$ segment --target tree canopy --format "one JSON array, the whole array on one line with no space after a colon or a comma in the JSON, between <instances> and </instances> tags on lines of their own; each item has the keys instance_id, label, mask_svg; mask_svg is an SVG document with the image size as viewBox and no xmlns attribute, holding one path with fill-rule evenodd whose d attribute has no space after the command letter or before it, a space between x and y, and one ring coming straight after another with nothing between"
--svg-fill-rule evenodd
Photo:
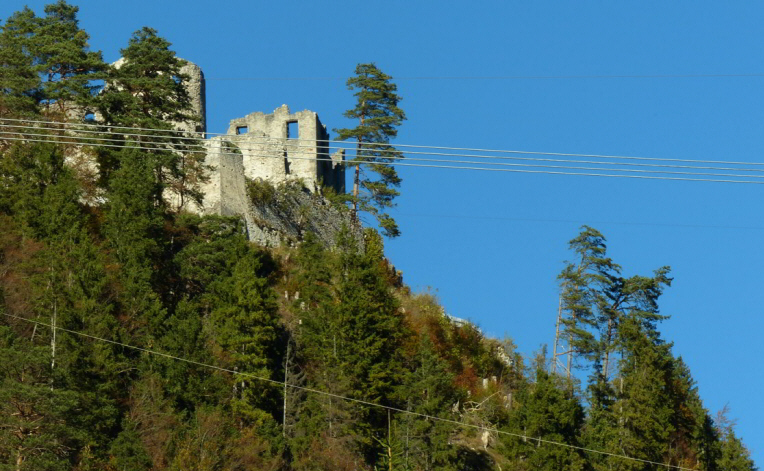
<instances>
[{"instance_id":1,"label":"tree canopy","mask_svg":"<svg viewBox=\"0 0 764 471\"><path fill-rule=\"evenodd\" d=\"M355 156L347 164L354 167L353 190L350 200L356 219L359 211L368 213L375 217L385 235L392 238L401 234L396 221L385 210L394 207L394 198L400 195L398 191L401 181L393 164L403 158L403 154L390 144L390 140L397 136L397 129L406 118L405 114L398 104L401 99L397 92L397 87L392 81L392 77L384 73L373 62L356 66L354 77L348 78L347 85L349 90L355 91L356 105L343 114L347 118L357 120L357 125L353 128L335 129L339 140L353 139L357 143Z\"/></svg>"}]
</instances>

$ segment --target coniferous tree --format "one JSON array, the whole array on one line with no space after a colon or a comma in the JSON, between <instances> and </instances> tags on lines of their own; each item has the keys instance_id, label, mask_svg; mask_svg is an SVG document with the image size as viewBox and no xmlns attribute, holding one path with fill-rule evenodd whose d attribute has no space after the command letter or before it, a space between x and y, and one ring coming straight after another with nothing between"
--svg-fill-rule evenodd
<instances>
[{"instance_id":1,"label":"coniferous tree","mask_svg":"<svg viewBox=\"0 0 764 471\"><path fill-rule=\"evenodd\" d=\"M71 171L64 164L61 150L50 143L26 146L13 146L3 163L4 188L10 193L0 195L0 210L15 216L26 236L35 239L39 248L28 263L30 285L28 289L29 305L36 317L56 328L72 329L110 338L118 337L119 329L113 315L104 258L88 232L90 218L79 203L81 190ZM119 383L116 372L125 366L109 344L83 344L64 331L53 332L50 328L36 330L36 340L47 343L48 360L51 368L49 387L76 393L79 404L84 410L71 425L81 428L93 460L103 457L109 434L113 433L118 413L114 398L118 395Z\"/></svg>"},{"instance_id":2,"label":"coniferous tree","mask_svg":"<svg viewBox=\"0 0 764 471\"><path fill-rule=\"evenodd\" d=\"M10 118L27 117L39 112L37 105L40 99L41 80L35 68L35 57L31 54L33 35L37 28L38 20L33 11L27 7L8 18L0 30L0 117Z\"/></svg>"},{"instance_id":3,"label":"coniferous tree","mask_svg":"<svg viewBox=\"0 0 764 471\"><path fill-rule=\"evenodd\" d=\"M569 242L570 249L574 251L579 259L575 262L567 262L563 272L558 276L561 286L561 307L566 314L562 321L562 336L567 339L569 351L568 374L570 378L570 369L576 365L575 356L580 355L589 360L601 360L600 353L602 346L598 344L597 332L601 319L607 316L606 312L609 306L609 295L613 289L621 268L606 256L606 241L603 235L591 227L583 226L581 233ZM607 363L603 368L608 369ZM607 370L603 373L607 377Z\"/></svg>"},{"instance_id":4,"label":"coniferous tree","mask_svg":"<svg viewBox=\"0 0 764 471\"><path fill-rule=\"evenodd\" d=\"M114 174L109 188L103 232L116 260L120 265L120 277L122 286L121 303L130 330L140 330L151 336L160 335L163 330L162 325L166 313L152 282L157 280L157 263L161 258L164 243L163 230L164 209L157 204L158 195L160 188L155 179L150 163L140 151L129 149L121 151L122 167Z\"/></svg>"},{"instance_id":5,"label":"coniferous tree","mask_svg":"<svg viewBox=\"0 0 764 471\"><path fill-rule=\"evenodd\" d=\"M723 435L721 442L721 454L717 462L718 469L728 471L756 471L758 468L750 457L750 452L742 442L736 435L733 430L727 430Z\"/></svg>"},{"instance_id":6,"label":"coniferous tree","mask_svg":"<svg viewBox=\"0 0 764 471\"><path fill-rule=\"evenodd\" d=\"M0 116L12 111L15 116L27 116L40 112L45 113L47 119L62 121L85 118L86 110L94 105L95 94L100 88L105 67L100 52L90 51L87 32L79 28L77 16L78 7L70 5L63 0L45 6L45 15L39 18L28 7L8 18L0 34Z\"/></svg>"},{"instance_id":7,"label":"coniferous tree","mask_svg":"<svg viewBox=\"0 0 764 471\"><path fill-rule=\"evenodd\" d=\"M100 52L90 51L88 42L89 36L85 31L79 28L77 16L79 9L63 0L59 0L55 3L44 6L45 16L40 18L33 37L32 52L35 57L36 69L42 79L41 104L47 116L58 120L83 119L86 113L82 111L94 105L95 94L100 90L105 66ZM70 115L79 109L78 116Z\"/></svg>"},{"instance_id":8,"label":"coniferous tree","mask_svg":"<svg viewBox=\"0 0 764 471\"><path fill-rule=\"evenodd\" d=\"M616 398L611 410L616 422L616 427L610 433L611 450L621 450L622 454L663 464L667 459L669 439L674 430L672 423L672 412L669 391L671 362L670 345L665 344L659 337L657 331L641 324L637 318L631 316L623 320L619 328L619 345L624 352L620 362L619 375L614 384ZM617 458L608 458L609 466L617 465L624 469L642 469L642 464L631 462Z\"/></svg>"},{"instance_id":9,"label":"coniferous tree","mask_svg":"<svg viewBox=\"0 0 764 471\"><path fill-rule=\"evenodd\" d=\"M410 414L399 414L393 425L392 440L386 443L383 463L397 462L401 466L393 469L440 470L458 470L457 447L452 442L451 438L456 432L451 424L433 420ZM425 337L419 343L416 356L402 381L398 393L406 411L453 420L458 420L452 411L455 404L463 398L455 388L453 375L448 372L445 362L438 357L429 338Z\"/></svg>"},{"instance_id":10,"label":"coniferous tree","mask_svg":"<svg viewBox=\"0 0 764 471\"><path fill-rule=\"evenodd\" d=\"M342 343L343 327L337 308L338 302L335 287L335 256L324 248L314 234L308 232L297 253L295 280L299 296L295 295L294 308L300 324L296 334L297 345L304 360L308 386L339 396L349 396L351 380L347 372L341 367L346 353ZM311 469L315 462L336 462L338 470L343 468L337 462L337 455L343 455L347 461L347 469L353 469L354 463L360 459L358 447L352 442L353 430L358 419L352 405L334 397L307 394L301 407L301 415L296 425L292 448L295 469Z\"/></svg>"},{"instance_id":11,"label":"coniferous tree","mask_svg":"<svg viewBox=\"0 0 764 471\"><path fill-rule=\"evenodd\" d=\"M266 277L268 270L264 263L263 255L251 250L236 264L225 290L226 294L220 307L212 312L212 320L215 324L218 342L236 370L263 378L272 379L276 367L275 361L278 351L277 342L281 336L278 323L275 296ZM231 405L233 412L244 424L260 426L272 419L277 410L279 390L266 382L241 376L233 378L236 382L234 386L235 393Z\"/></svg>"},{"instance_id":12,"label":"coniferous tree","mask_svg":"<svg viewBox=\"0 0 764 471\"><path fill-rule=\"evenodd\" d=\"M579 470L585 469L585 457L578 450L553 446L533 439L534 438L564 443L575 446L579 444L579 439L584 419L584 411L577 398L565 384L560 382L560 378L547 372L544 368L545 359L541 357L536 359L532 381L526 383L517 394L517 405L509 415L509 429L513 434L526 436L531 438L503 437L504 446L516 469L539 470L556 470L560 469Z\"/></svg>"},{"instance_id":13,"label":"coniferous tree","mask_svg":"<svg viewBox=\"0 0 764 471\"><path fill-rule=\"evenodd\" d=\"M400 235L400 231L394 219L383 211L394 206L394 198L400 195L396 188L400 186L401 180L392 164L403 157L402 153L390 145L390 139L397 137L397 129L406 118L404 112L397 106L401 99L397 94L397 86L391 81L392 77L384 73L374 63L358 64L355 70L355 76L347 80L348 90L355 90L357 102L355 107L345 112L344 116L358 121L358 125L353 128L335 129L339 140L354 139L357 143L356 156L347 163L354 167L353 190L350 200L353 210L353 215L357 221L359 211L367 212L375 217L386 236L393 237Z\"/></svg>"},{"instance_id":14,"label":"coniferous tree","mask_svg":"<svg viewBox=\"0 0 764 471\"><path fill-rule=\"evenodd\" d=\"M157 204L165 204L165 189L175 188L179 209L189 199L200 201L201 195L192 183L203 181L203 157L199 151L185 136L176 132L181 125L198 121L199 117L194 115L190 98L184 84L189 78L180 70L186 62L176 57L169 43L153 29L145 27L133 34L127 47L121 51L123 59L108 70L105 89L98 101L98 108L103 119L106 137L113 142L141 150L143 158L149 162L160 189L155 196ZM99 155L99 168L102 180L108 182L112 173L121 166L121 153L102 148ZM123 128L111 129L108 125L140 128L139 136L127 136Z\"/></svg>"},{"instance_id":15,"label":"coniferous tree","mask_svg":"<svg viewBox=\"0 0 764 471\"><path fill-rule=\"evenodd\" d=\"M668 452L668 461L673 465L705 470L715 469L715 463L718 458L718 447L719 437L712 420L702 403L697 387L688 367L680 357L673 360L669 389L672 413L671 424L672 433L669 439Z\"/></svg>"},{"instance_id":16,"label":"coniferous tree","mask_svg":"<svg viewBox=\"0 0 764 471\"><path fill-rule=\"evenodd\" d=\"M17 337L6 326L0 326L0 422L0 463L7 465L9 469L22 471L53 470L71 470L82 442L84 431L75 418L80 407L76 392L51 387L51 375L49 349Z\"/></svg>"}]
</instances>

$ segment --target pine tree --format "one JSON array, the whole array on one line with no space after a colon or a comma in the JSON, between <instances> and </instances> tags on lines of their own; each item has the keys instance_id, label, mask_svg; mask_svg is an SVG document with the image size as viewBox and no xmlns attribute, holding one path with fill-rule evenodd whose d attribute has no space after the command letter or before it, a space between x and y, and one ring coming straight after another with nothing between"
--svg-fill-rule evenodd
<instances>
[{"instance_id":1,"label":"pine tree","mask_svg":"<svg viewBox=\"0 0 764 471\"><path fill-rule=\"evenodd\" d=\"M668 460L673 465L698 469L709 470L715 469L715 463L718 457L718 445L719 437L712 420L702 403L696 384L691 375L689 368L680 357L673 360L669 390L671 401L672 416L671 420L672 432L669 443Z\"/></svg>"},{"instance_id":2,"label":"pine tree","mask_svg":"<svg viewBox=\"0 0 764 471\"><path fill-rule=\"evenodd\" d=\"M33 35L38 25L38 19L32 10L27 7L8 18L0 30L0 117L10 118L27 117L39 112L37 105L40 99L41 80L35 69L35 58L30 52L32 48Z\"/></svg>"},{"instance_id":3,"label":"pine tree","mask_svg":"<svg viewBox=\"0 0 764 471\"><path fill-rule=\"evenodd\" d=\"M613 262L606 254L605 237L594 229L584 225L581 234L570 242L570 246L581 258L577 264L568 262L565 268L558 278L562 284L561 306L568 315L563 320L563 335L568 337L572 353L579 353L592 362L596 370L605 382L609 381L611 370L615 364L618 345L619 325L626 316L630 316L650 331L654 330L656 323L664 319L659 313L657 301L665 288L671 284L670 267L656 269L652 277L636 276L625 278L620 275L621 267Z\"/></svg>"},{"instance_id":4,"label":"pine tree","mask_svg":"<svg viewBox=\"0 0 764 471\"><path fill-rule=\"evenodd\" d=\"M673 412L669 394L672 360L669 346L659 339L657 332L642 325L637 317L629 317L624 319L619 327L619 345L623 351L619 372L619 377L615 380L616 400L611 410L617 422L612 439L618 445L614 448L629 456L661 463L667 460L670 435L675 431L671 420ZM642 465L617 458L607 459L611 464L618 463L625 469L642 469Z\"/></svg>"},{"instance_id":5,"label":"pine tree","mask_svg":"<svg viewBox=\"0 0 764 471\"><path fill-rule=\"evenodd\" d=\"M158 263L162 257L164 241L163 227L164 209L157 204L159 187L154 178L150 163L139 150L127 149L120 152L123 165L114 175L109 188L103 232L107 243L112 249L114 258L120 265L120 280L123 288L120 297L123 315L126 316L128 329L132 331L138 330L150 336L161 335L166 312L154 287L154 283L159 277Z\"/></svg>"},{"instance_id":6,"label":"pine tree","mask_svg":"<svg viewBox=\"0 0 764 471\"><path fill-rule=\"evenodd\" d=\"M400 186L401 180L392 164L404 156L388 142L397 136L397 129L405 118L405 113L397 105L401 99L397 94L397 86L391 82L392 77L383 73L374 63L358 64L355 70L355 76L347 80L348 90L356 90L357 103L354 108L345 112L344 117L358 120L358 125L354 128L335 129L339 140L354 139L357 143L356 156L347 164L355 167L353 192L350 201L352 205L354 217L357 221L359 211L367 212L375 217L386 236L393 237L400 235L398 225L392 217L385 213L385 209L394 207L393 199L400 195L396 188Z\"/></svg>"},{"instance_id":7,"label":"pine tree","mask_svg":"<svg viewBox=\"0 0 764 471\"><path fill-rule=\"evenodd\" d=\"M717 462L718 469L726 471L754 471L758 469L750 456L750 452L736 435L733 430L727 430L724 434L721 443L721 455Z\"/></svg>"},{"instance_id":8,"label":"pine tree","mask_svg":"<svg viewBox=\"0 0 764 471\"><path fill-rule=\"evenodd\" d=\"M202 152L181 134L173 132L178 125L198 121L199 117L194 115L190 98L183 83L189 79L181 70L185 62L177 57L170 47L170 43L151 28L144 27L133 34L127 47L121 51L123 59L109 69L104 92L99 96L98 107L104 123L104 134L113 143L141 149L143 158L148 161L154 174L154 180L160 187L155 196L157 204L165 204L166 189L174 188L178 199L178 208L182 207L187 199L199 201L202 196L193 185L203 180ZM105 186L114 171L121 166L120 153L101 148L99 156L99 169ZM126 136L122 130L112 130L108 125L142 128L141 136Z\"/></svg>"},{"instance_id":9,"label":"pine tree","mask_svg":"<svg viewBox=\"0 0 764 471\"><path fill-rule=\"evenodd\" d=\"M46 118L61 121L84 118L88 108L92 108L105 68L100 52L90 51L88 43L89 35L79 27L77 17L78 7L70 5L63 0L45 6L45 16L39 18L28 8L16 13L7 20L0 34L0 115L28 116L41 112L46 114Z\"/></svg>"},{"instance_id":10,"label":"pine tree","mask_svg":"<svg viewBox=\"0 0 764 471\"><path fill-rule=\"evenodd\" d=\"M605 317L610 303L608 298L615 285L620 269L606 254L606 241L603 235L595 229L584 225L580 234L569 242L570 249L574 251L578 258L577 262L567 262L563 272L558 276L561 286L561 309L567 314L562 320L563 329L561 335L567 340L569 350L567 370L569 378L571 368L575 366L575 356L580 355L591 361L600 359L601 346L596 335L601 319ZM605 361L604 374L607 378L608 365ZM615 335L611 325L608 331L610 336Z\"/></svg>"},{"instance_id":11,"label":"pine tree","mask_svg":"<svg viewBox=\"0 0 764 471\"><path fill-rule=\"evenodd\" d=\"M74 118L72 112L79 111L77 118L83 119L86 114L83 110L93 106L95 94L101 89L99 81L103 79L103 72L106 67L100 52L90 51L88 42L89 36L85 31L79 28L77 17L78 7L70 5L65 0L59 0L54 4L45 5L45 16L40 18L32 42L37 71L42 79L41 104L48 117L64 121Z\"/></svg>"},{"instance_id":12,"label":"pine tree","mask_svg":"<svg viewBox=\"0 0 764 471\"><path fill-rule=\"evenodd\" d=\"M0 424L0 462L8 465L8 469L23 471L52 470L66 470L71 468L82 442L84 430L76 418L80 406L76 392L51 387L51 375L49 349L45 346L36 345L29 340L17 337L8 327L0 326Z\"/></svg>"},{"instance_id":13,"label":"pine tree","mask_svg":"<svg viewBox=\"0 0 764 471\"><path fill-rule=\"evenodd\" d=\"M393 439L386 443L385 463L389 464L393 458L401 465L393 469L440 470L457 470L457 447L450 440L455 431L453 425L439 421L435 421L414 415L400 413L393 425ZM455 388L453 375L448 372L445 362L438 357L429 338L424 336L419 342L417 353L398 390L398 394L406 411L453 420L459 419L451 412L454 406L462 397Z\"/></svg>"},{"instance_id":14,"label":"pine tree","mask_svg":"<svg viewBox=\"0 0 764 471\"><path fill-rule=\"evenodd\" d=\"M565 443L574 446L578 445L584 418L584 411L577 398L565 384L559 382L559 377L550 374L544 369L545 358L539 357L535 362L533 381L525 384L517 394L518 405L511 411L509 419L509 429L513 434L526 436L531 438L503 437L504 446L517 469L538 470L580 470L585 468L585 456L575 449L552 446L532 439L537 438Z\"/></svg>"},{"instance_id":15,"label":"pine tree","mask_svg":"<svg viewBox=\"0 0 764 471\"><path fill-rule=\"evenodd\" d=\"M278 351L277 343L281 337L278 321L275 294L271 288L267 276L270 270L263 254L250 250L236 265L224 291L221 306L212 312L212 320L215 324L216 336L222 350L230 357L231 365L235 370L271 380L278 365L275 361ZM280 405L278 400L280 391L267 383L242 376L234 378L234 397L231 404L234 415L240 419L243 424L260 426L272 420Z\"/></svg>"},{"instance_id":16,"label":"pine tree","mask_svg":"<svg viewBox=\"0 0 764 471\"><path fill-rule=\"evenodd\" d=\"M736 471L752 471L758 469L750 457L750 452L735 433L736 420L729 417L729 408L726 404L721 410L717 412L714 423L715 432L717 433L719 438L718 444L718 455L716 456L715 467L708 469L717 469L721 471L733 470Z\"/></svg>"}]
</instances>

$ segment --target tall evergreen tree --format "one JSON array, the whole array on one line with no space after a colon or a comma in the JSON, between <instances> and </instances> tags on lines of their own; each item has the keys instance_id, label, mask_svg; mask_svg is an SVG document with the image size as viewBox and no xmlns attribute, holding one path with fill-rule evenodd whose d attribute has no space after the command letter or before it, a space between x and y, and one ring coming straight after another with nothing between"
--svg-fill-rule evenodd
<instances>
[{"instance_id":1,"label":"tall evergreen tree","mask_svg":"<svg viewBox=\"0 0 764 471\"><path fill-rule=\"evenodd\" d=\"M585 469L585 456L578 450L553 446L532 439L539 438L578 446L584 418L584 411L578 399L565 384L558 384L559 377L549 374L544 367L545 359L541 357L536 359L532 381L525 384L519 391L516 399L518 404L510 414L508 428L513 434L526 436L532 438L503 437L504 447L517 470L580 470Z\"/></svg>"},{"instance_id":2,"label":"tall evergreen tree","mask_svg":"<svg viewBox=\"0 0 764 471\"><path fill-rule=\"evenodd\" d=\"M43 109L49 117L64 121L75 118L70 114L79 110L77 118L83 119L86 114L82 110L93 106L96 92L100 90L105 66L100 51L90 51L88 42L89 36L85 31L79 28L77 16L79 8L62 0L45 6L45 16L39 19L32 43L33 47L32 52L35 57L36 68L42 79L41 97Z\"/></svg>"},{"instance_id":3,"label":"tall evergreen tree","mask_svg":"<svg viewBox=\"0 0 764 471\"><path fill-rule=\"evenodd\" d=\"M386 236L393 237L400 235L400 231L394 219L383 211L394 206L394 198L400 195L396 188L400 186L401 180L392 164L403 157L402 153L390 145L390 139L397 137L397 129L405 118L405 112L397 106L401 99L397 94L397 86L391 81L392 77L384 73L374 63L358 64L355 70L355 76L347 80L348 90L355 90L357 102L355 107L345 112L344 116L358 121L358 125L353 128L335 129L339 140L353 139L357 142L356 155L347 165L354 166L353 191L351 199L354 217L357 221L359 211L367 212L375 217Z\"/></svg>"},{"instance_id":4,"label":"tall evergreen tree","mask_svg":"<svg viewBox=\"0 0 764 471\"><path fill-rule=\"evenodd\" d=\"M150 163L139 150L125 149L120 152L122 166L114 175L109 188L103 232L107 243L113 250L114 259L120 264L120 279L122 286L120 298L124 315L129 322L125 323L131 331L139 330L150 336L161 334L166 312L155 288L165 243L163 230L164 210L158 203L160 188L155 179Z\"/></svg>"},{"instance_id":5,"label":"tall evergreen tree","mask_svg":"<svg viewBox=\"0 0 764 471\"><path fill-rule=\"evenodd\" d=\"M277 365L278 349L277 342L281 338L274 292L271 288L267 276L269 270L263 259L263 255L251 250L237 263L229 280L221 306L211 313L219 344L230 358L233 367L237 370L263 378L272 379ZM264 382L244 377L236 377L234 387L235 393L231 404L234 414L245 424L260 426L273 419L278 409L279 390Z\"/></svg>"},{"instance_id":6,"label":"tall evergreen tree","mask_svg":"<svg viewBox=\"0 0 764 471\"><path fill-rule=\"evenodd\" d=\"M0 117L13 118L32 116L39 111L37 105L40 99L41 80L35 68L35 57L31 54L32 44L39 20L31 9L27 7L8 18L0 30Z\"/></svg>"},{"instance_id":7,"label":"tall evergreen tree","mask_svg":"<svg viewBox=\"0 0 764 471\"><path fill-rule=\"evenodd\" d=\"M619 328L619 345L623 352L620 362L619 375L614 384L616 399L611 410L617 426L610 433L608 450L618 450L628 456L663 463L668 460L669 439L674 430L671 419L672 413L669 391L672 359L670 352L670 346L661 341L656 331L648 328L641 324L638 318L631 316L623 320ZM616 458L607 458L609 466L619 466L623 469L643 469L641 464Z\"/></svg>"},{"instance_id":8,"label":"tall evergreen tree","mask_svg":"<svg viewBox=\"0 0 764 471\"><path fill-rule=\"evenodd\" d=\"M568 262L558 278L561 285L561 308L566 314L562 321L563 328L561 335L568 340L568 374L570 378L570 370L576 365L575 358L578 354L591 361L599 359L600 346L595 332L599 329L599 323L609 306L609 295L615 284L621 268L606 255L606 241L603 235L595 229L584 225L580 234L569 242L570 249L574 251L578 259L574 262Z\"/></svg>"},{"instance_id":9,"label":"tall evergreen tree","mask_svg":"<svg viewBox=\"0 0 764 471\"><path fill-rule=\"evenodd\" d=\"M47 346L38 346L28 340L16 337L6 326L0 326L0 418L0 461L4 468L21 471L54 470L68 470L74 464L81 444L84 430L75 418L80 406L76 392L51 387L51 375L49 351Z\"/></svg>"},{"instance_id":10,"label":"tall evergreen tree","mask_svg":"<svg viewBox=\"0 0 764 471\"><path fill-rule=\"evenodd\" d=\"M164 204L163 198L167 196L164 190L174 188L181 207L188 198L199 200L200 195L192 183L203 181L203 157L198 148L180 134L173 132L180 124L197 122L200 118L194 115L190 98L183 83L189 79L181 70L185 62L177 57L166 39L160 37L154 29L144 27L133 34L127 47L121 51L123 58L109 69L105 89L99 98L99 111L103 118L105 132L111 142L142 149L143 158L149 162L154 174L154 179L161 187L155 196L157 204ZM113 171L119 168L121 153L102 148L99 157L101 178L107 183ZM123 129L114 130L107 125L141 128L140 136L126 136Z\"/></svg>"},{"instance_id":11,"label":"tall evergreen tree","mask_svg":"<svg viewBox=\"0 0 764 471\"><path fill-rule=\"evenodd\" d=\"M10 17L0 33L0 113L5 114L11 111L17 116L26 116L39 112L46 113L46 118L63 121L85 118L86 110L94 105L95 94L99 90L105 67L100 52L90 51L87 32L79 28L77 16L78 7L70 5L63 0L45 6L45 16L38 18L31 9L26 8Z\"/></svg>"},{"instance_id":12,"label":"tall evergreen tree","mask_svg":"<svg viewBox=\"0 0 764 471\"><path fill-rule=\"evenodd\" d=\"M409 414L399 414L392 427L394 432L389 435L383 455L385 464L400 464L393 469L441 470L457 470L457 448L452 442L451 438L455 431L452 424L432 420ZM448 372L446 363L438 357L429 338L425 337L420 342L417 351L398 391L401 402L406 410L411 412L453 420L457 420L452 411L454 406L462 397L455 387L453 375Z\"/></svg>"},{"instance_id":13,"label":"tall evergreen tree","mask_svg":"<svg viewBox=\"0 0 764 471\"><path fill-rule=\"evenodd\" d=\"M743 443L736 435L733 430L727 430L724 434L721 443L721 455L717 462L718 469L726 471L752 471L759 470L750 456L750 452Z\"/></svg>"}]
</instances>

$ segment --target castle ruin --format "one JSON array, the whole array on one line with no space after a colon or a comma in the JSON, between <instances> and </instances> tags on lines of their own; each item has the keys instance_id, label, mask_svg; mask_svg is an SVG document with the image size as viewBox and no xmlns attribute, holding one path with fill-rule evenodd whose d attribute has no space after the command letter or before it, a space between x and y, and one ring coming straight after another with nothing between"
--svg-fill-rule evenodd
<instances>
[{"instance_id":1,"label":"castle ruin","mask_svg":"<svg viewBox=\"0 0 764 471\"><path fill-rule=\"evenodd\" d=\"M262 180L277 186L289 182L297 182L311 194L320 194L323 188L330 188L337 193L345 193L344 150L329 153L329 134L315 112L305 110L292 113L285 104L272 113L254 112L244 117L231 120L226 134L218 135L204 140L206 178L200 189L203 195L202 207L191 204L186 209L202 214L214 214L243 217L250 239L268 245L279 245L279 234L262 226L269 219L272 227L283 227L283 221L277 221L269 209L257 208L250 199L247 190L247 180ZM196 123L175 123L175 127L186 132L196 132L206 137L206 109L205 82L202 69L189 61L182 70L189 78L185 85L190 97L194 111L199 115ZM342 221L325 221L312 229L318 233L323 232L323 239L332 239ZM332 229L328 225L339 225Z\"/></svg>"},{"instance_id":2,"label":"castle ruin","mask_svg":"<svg viewBox=\"0 0 764 471\"><path fill-rule=\"evenodd\" d=\"M271 114L256 112L231 121L226 135L221 137L241 152L245 176L250 179L259 179L278 183L291 179L300 179L306 187L312 191L321 187L331 187L338 193L344 193L344 155L341 150L330 156L328 149L329 136L325 127L320 121L316 113L308 110L292 113L286 105L282 105Z\"/></svg>"}]
</instances>

